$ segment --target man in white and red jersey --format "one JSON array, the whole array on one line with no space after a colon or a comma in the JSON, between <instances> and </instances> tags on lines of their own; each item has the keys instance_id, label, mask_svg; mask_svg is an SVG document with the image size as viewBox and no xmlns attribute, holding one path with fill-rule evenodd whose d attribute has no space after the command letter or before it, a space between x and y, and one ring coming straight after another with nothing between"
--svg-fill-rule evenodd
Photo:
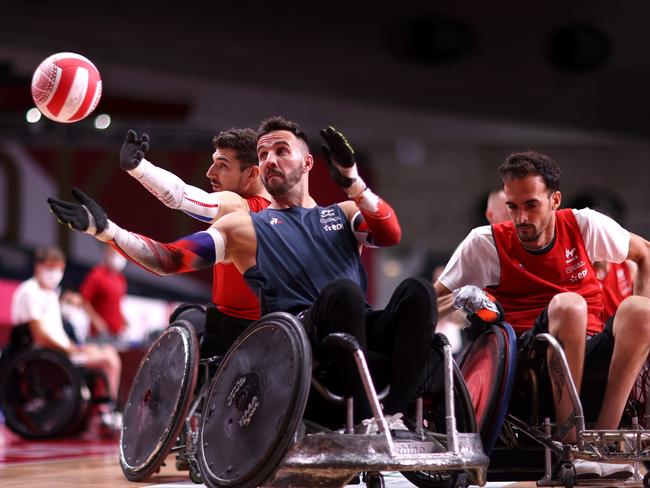
<instances>
[{"instance_id":1,"label":"man in white and red jersey","mask_svg":"<svg viewBox=\"0 0 650 488\"><path fill-rule=\"evenodd\" d=\"M139 138L134 130L129 130L120 153L120 166L125 170L168 207L180 210L192 217L210 224L224 215L239 210L257 212L269 206L271 197L262 184L256 149L256 132L251 129L233 128L219 133L212 140L215 150L211 157L213 162L206 174L213 191L209 193L187 184L174 174L155 165L146 159L145 155L149 148L149 136L144 134ZM213 283L212 300L215 306L209 308L202 348L205 355L222 354L248 325L260 317L260 307L258 299L234 265L219 263L213 266Z\"/></svg>"},{"instance_id":2,"label":"man in white and red jersey","mask_svg":"<svg viewBox=\"0 0 650 488\"><path fill-rule=\"evenodd\" d=\"M635 379L650 349L650 242L627 231L609 217L589 209L559 209L561 202L559 187L560 168L549 156L535 152L511 154L499 168L511 221L473 229L458 247L435 285L438 295L443 297L465 285L474 285L488 290L501 304L505 312L505 320L513 326L517 334L549 332L562 343L575 384L580 389L584 371L596 370L592 363L609 362L608 375L599 382L607 387L597 400L600 408L596 424L599 429L618 429L625 404ZM605 319L601 288L592 265L594 261L622 262L627 259L634 261L639 265L634 295L623 300L614 318L602 329ZM549 366L558 423L565 421L572 409L569 397L563 387L565 381L553 355L549 355ZM622 465L599 465L579 462L575 464L578 476L620 477L631 474L629 467ZM585 393L596 394L592 388L585 388Z\"/></svg>"}]
</instances>

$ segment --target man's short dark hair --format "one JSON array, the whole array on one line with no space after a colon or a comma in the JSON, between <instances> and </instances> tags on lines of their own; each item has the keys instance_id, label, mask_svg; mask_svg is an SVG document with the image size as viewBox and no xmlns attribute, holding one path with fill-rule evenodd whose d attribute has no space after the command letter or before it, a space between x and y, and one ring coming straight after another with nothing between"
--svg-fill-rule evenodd
<instances>
[{"instance_id":1,"label":"man's short dark hair","mask_svg":"<svg viewBox=\"0 0 650 488\"><path fill-rule=\"evenodd\" d=\"M283 118L279 116L273 116L262 121L257 132L257 139L268 133L276 131L286 131L290 132L300 139L309 147L309 141L306 134L297 123Z\"/></svg>"},{"instance_id":2,"label":"man's short dark hair","mask_svg":"<svg viewBox=\"0 0 650 488\"><path fill-rule=\"evenodd\" d=\"M531 176L541 176L548 190L551 192L559 190L559 185L561 170L555 161L547 155L533 151L517 152L510 154L502 164L498 168L499 174L503 182L510 179L522 179Z\"/></svg>"},{"instance_id":3,"label":"man's short dark hair","mask_svg":"<svg viewBox=\"0 0 650 488\"><path fill-rule=\"evenodd\" d=\"M248 169L249 167L258 165L258 160L256 148L257 140L257 136L254 130L250 128L231 128L231 129L223 131L214 137L212 141L215 149L230 149L235 151L236 157L240 163L240 170Z\"/></svg>"},{"instance_id":4,"label":"man's short dark hair","mask_svg":"<svg viewBox=\"0 0 650 488\"><path fill-rule=\"evenodd\" d=\"M48 246L46 247L41 247L36 249L34 258L36 263L42 263L48 261L61 261L65 262L65 256L63 252L59 247L55 246Z\"/></svg>"}]
</instances>

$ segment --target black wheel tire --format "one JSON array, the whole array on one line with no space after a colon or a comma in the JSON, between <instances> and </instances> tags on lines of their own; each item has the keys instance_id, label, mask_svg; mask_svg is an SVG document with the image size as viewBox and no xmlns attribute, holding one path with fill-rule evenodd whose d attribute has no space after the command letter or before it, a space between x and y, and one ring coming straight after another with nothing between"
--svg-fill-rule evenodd
<instances>
[{"instance_id":1,"label":"black wheel tire","mask_svg":"<svg viewBox=\"0 0 650 488\"><path fill-rule=\"evenodd\" d=\"M383 477L381 473L366 473L366 488L385 488L385 482Z\"/></svg>"},{"instance_id":2,"label":"black wheel tire","mask_svg":"<svg viewBox=\"0 0 650 488\"><path fill-rule=\"evenodd\" d=\"M650 472L648 472L644 475L643 482L643 487L646 488L650 488Z\"/></svg>"},{"instance_id":3,"label":"black wheel tire","mask_svg":"<svg viewBox=\"0 0 650 488\"><path fill-rule=\"evenodd\" d=\"M225 355L211 383L199 429L197 458L203 481L208 487L255 488L271 481L301 425L311 381L311 350L308 337L302 324L292 315L280 311L266 315L249 326L238 338Z\"/></svg>"},{"instance_id":4,"label":"black wheel tire","mask_svg":"<svg viewBox=\"0 0 650 488\"><path fill-rule=\"evenodd\" d=\"M575 484L576 477L575 473L575 469L571 463L566 463L562 466L561 473L561 480L563 484L566 488L573 488Z\"/></svg>"},{"instance_id":5,"label":"black wheel tire","mask_svg":"<svg viewBox=\"0 0 650 488\"><path fill-rule=\"evenodd\" d=\"M3 364L0 373L0 406L4 412L6 425L12 431L22 437L32 439L58 438L77 432L84 426L88 416L88 401L82 394L82 389L86 387L82 373L63 353L50 349L30 349L16 355ZM33 406L26 409L27 404Z\"/></svg>"},{"instance_id":6,"label":"black wheel tire","mask_svg":"<svg viewBox=\"0 0 650 488\"><path fill-rule=\"evenodd\" d=\"M130 481L143 481L158 471L180 435L186 415L192 400L192 393L195 389L198 375L199 347L196 332L192 324L184 320L177 320L166 329L151 346L141 362L133 382L123 417L123 423L120 438L120 466L125 477Z\"/></svg>"},{"instance_id":7,"label":"black wheel tire","mask_svg":"<svg viewBox=\"0 0 650 488\"><path fill-rule=\"evenodd\" d=\"M202 484L205 482L204 481L200 472L196 471L190 467L189 471L190 479L193 483L198 484Z\"/></svg>"}]
</instances>

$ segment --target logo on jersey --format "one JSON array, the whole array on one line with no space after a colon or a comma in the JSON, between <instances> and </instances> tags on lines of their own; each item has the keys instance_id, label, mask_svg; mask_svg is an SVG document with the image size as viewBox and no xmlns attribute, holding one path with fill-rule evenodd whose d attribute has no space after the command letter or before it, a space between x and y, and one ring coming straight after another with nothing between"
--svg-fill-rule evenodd
<instances>
[{"instance_id":1,"label":"logo on jersey","mask_svg":"<svg viewBox=\"0 0 650 488\"><path fill-rule=\"evenodd\" d=\"M569 281L572 283L576 283L581 280L585 278L588 274L588 268L586 268L576 274L569 277Z\"/></svg>"},{"instance_id":2,"label":"logo on jersey","mask_svg":"<svg viewBox=\"0 0 650 488\"><path fill-rule=\"evenodd\" d=\"M270 225L275 225L282 224L283 222L282 220L276 217L274 217L270 219L269 222Z\"/></svg>"},{"instance_id":3,"label":"logo on jersey","mask_svg":"<svg viewBox=\"0 0 650 488\"><path fill-rule=\"evenodd\" d=\"M343 229L343 225L342 223L338 223L336 224L330 225L328 224L323 226L323 229L327 232L334 231L338 231Z\"/></svg>"},{"instance_id":4,"label":"logo on jersey","mask_svg":"<svg viewBox=\"0 0 650 488\"><path fill-rule=\"evenodd\" d=\"M580 268L585 266L585 261L582 260L577 263L570 266L568 266L565 268L565 272L568 274L572 273Z\"/></svg>"},{"instance_id":5,"label":"logo on jersey","mask_svg":"<svg viewBox=\"0 0 650 488\"><path fill-rule=\"evenodd\" d=\"M343 225L340 215L337 215L336 211L330 208L320 209L320 219L319 219L323 229L327 232L343 230Z\"/></svg>"},{"instance_id":6,"label":"logo on jersey","mask_svg":"<svg viewBox=\"0 0 650 488\"><path fill-rule=\"evenodd\" d=\"M579 257L576 253L576 249L575 247L570 249L565 249L565 256L566 260L565 262L567 265L579 259Z\"/></svg>"}]
</instances>

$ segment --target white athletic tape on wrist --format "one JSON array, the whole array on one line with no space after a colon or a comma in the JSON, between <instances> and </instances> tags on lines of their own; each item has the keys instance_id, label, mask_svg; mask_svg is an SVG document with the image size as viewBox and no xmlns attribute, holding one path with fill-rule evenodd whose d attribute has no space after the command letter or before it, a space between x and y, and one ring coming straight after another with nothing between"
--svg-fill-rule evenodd
<instances>
[{"instance_id":1,"label":"white athletic tape on wrist","mask_svg":"<svg viewBox=\"0 0 650 488\"><path fill-rule=\"evenodd\" d=\"M368 188L365 183L361 178L357 176L354 182L348 187L345 190L349 198L355 200L360 197L363 192Z\"/></svg>"},{"instance_id":2,"label":"white athletic tape on wrist","mask_svg":"<svg viewBox=\"0 0 650 488\"><path fill-rule=\"evenodd\" d=\"M88 227L84 232L94 236L96 235L96 224L95 220L93 216L89 210L85 205L82 205L82 207L85 211L87 215L88 219L89 222Z\"/></svg>"},{"instance_id":3,"label":"white athletic tape on wrist","mask_svg":"<svg viewBox=\"0 0 650 488\"><path fill-rule=\"evenodd\" d=\"M212 227L211 227L204 231L211 235L214 242L215 248L215 263L223 261L225 257L225 239L220 231Z\"/></svg>"},{"instance_id":4,"label":"white athletic tape on wrist","mask_svg":"<svg viewBox=\"0 0 650 488\"><path fill-rule=\"evenodd\" d=\"M356 163L354 164L350 167L344 167L334 163L335 166L341 174L345 177L352 179L357 179L359 178L358 171Z\"/></svg>"},{"instance_id":5,"label":"white athletic tape on wrist","mask_svg":"<svg viewBox=\"0 0 650 488\"><path fill-rule=\"evenodd\" d=\"M147 160L143 157L140 162L136 167L132 169L127 171L129 174L137 179L141 179L144 175L145 177L148 167L152 166L152 163Z\"/></svg>"},{"instance_id":6,"label":"white athletic tape on wrist","mask_svg":"<svg viewBox=\"0 0 650 488\"><path fill-rule=\"evenodd\" d=\"M95 235L96 238L101 241L106 242L110 241L115 239L116 234L120 231L126 232L110 220L107 220L107 226L105 230L100 233Z\"/></svg>"}]
</instances>

